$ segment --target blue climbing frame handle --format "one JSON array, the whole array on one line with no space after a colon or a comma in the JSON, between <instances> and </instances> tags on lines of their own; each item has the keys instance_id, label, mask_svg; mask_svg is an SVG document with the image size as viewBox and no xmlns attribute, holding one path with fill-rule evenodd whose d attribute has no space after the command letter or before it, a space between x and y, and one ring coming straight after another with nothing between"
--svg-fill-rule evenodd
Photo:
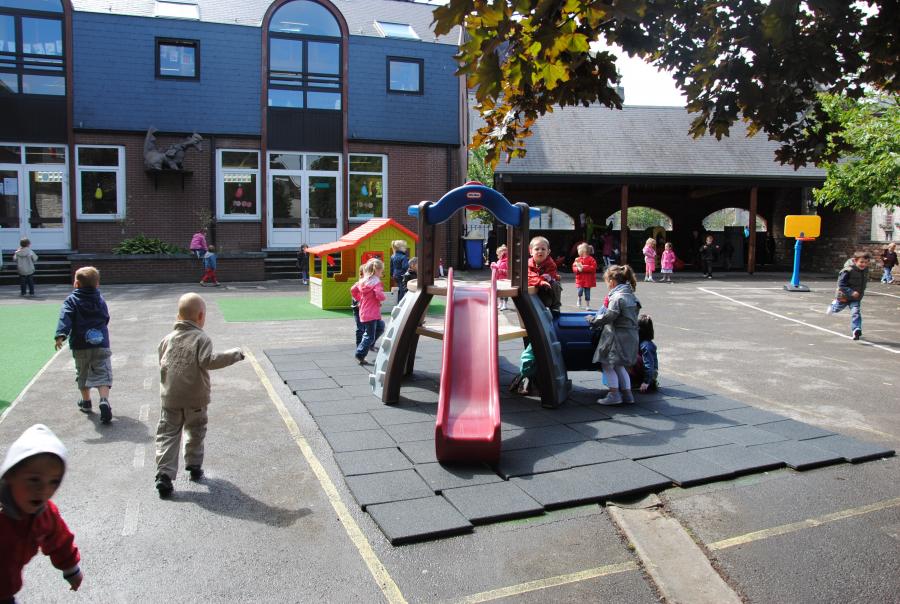
<instances>
[{"instance_id":1,"label":"blue climbing frame handle","mask_svg":"<svg viewBox=\"0 0 900 604\"><path fill-rule=\"evenodd\" d=\"M450 191L426 209L426 221L430 224L439 224L446 221L457 211L468 206L480 206L488 210L502 223L516 227L520 226L520 211L518 207L512 204L499 192L481 184L467 184ZM408 207L408 215L417 217L420 209L417 205ZM539 210L530 207L529 218L539 217Z\"/></svg>"}]
</instances>

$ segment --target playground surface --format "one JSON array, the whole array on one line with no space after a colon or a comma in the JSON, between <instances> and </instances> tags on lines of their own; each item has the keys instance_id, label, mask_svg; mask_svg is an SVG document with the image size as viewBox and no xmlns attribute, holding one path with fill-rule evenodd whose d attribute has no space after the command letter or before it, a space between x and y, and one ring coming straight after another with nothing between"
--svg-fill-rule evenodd
<instances>
[{"instance_id":1,"label":"playground surface","mask_svg":"<svg viewBox=\"0 0 900 604\"><path fill-rule=\"evenodd\" d=\"M66 350L53 358L0 423L3 450L25 427L39 421L50 425L70 448L70 469L55 500L77 537L86 577L82 590L73 595L44 557L35 558L26 570L22 601L234 601L493 601L658 601L657 585L644 573L645 563L622 537L607 507L593 503L550 510L535 516L486 524L464 535L394 546L358 503L345 471L355 459L332 451L336 434L399 426L386 417L406 413L412 405L383 409L363 388L368 377L352 362L352 319L264 320L227 324L218 305L294 295L297 283L272 282L202 289L198 286L113 286L103 289L111 308L115 382L111 399L115 418L109 427L76 411L71 357ZM638 296L655 321L662 373L672 389L683 387L789 418L815 429L894 450L900 443L896 370L900 344L900 290L872 282L863 305L864 341L850 341L848 315L825 316L834 280L803 278L813 291L797 295L780 290L785 276L728 276L710 281L683 276L675 285L639 283ZM782 468L686 487L659 487L664 511L687 529L729 584L745 601L892 601L900 589L900 461L893 457L857 464L841 463L804 471ZM207 329L218 349L239 345L249 352L248 361L214 374L205 481L193 484L180 474L172 501L159 500L153 488L153 438L158 410L156 345L173 321L175 299L186 291L198 291L210 301ZM590 405L597 375L571 375L580 386L576 398L557 410L541 410L535 399L504 396L501 406L510 431L537 428L552 413L624 413ZM434 396L440 353L437 345L423 341L417 366L423 379L403 387L400 395L423 409ZM337 399L361 405L378 426L341 432L323 426L316 410ZM302 402L292 394L318 379L330 379L353 396ZM301 374L285 383L265 351L287 350L302 365ZM12 287L0 291L0 309L27 304ZM45 286L44 301L59 304L69 289ZM563 309L574 310L574 288L567 282ZM510 364L515 359L517 342L501 344Z\"/></svg>"}]
</instances>

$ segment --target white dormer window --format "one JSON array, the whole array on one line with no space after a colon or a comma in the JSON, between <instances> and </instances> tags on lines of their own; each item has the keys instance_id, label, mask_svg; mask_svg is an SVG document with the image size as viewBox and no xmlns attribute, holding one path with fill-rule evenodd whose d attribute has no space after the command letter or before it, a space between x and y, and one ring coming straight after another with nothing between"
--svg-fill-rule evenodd
<instances>
[{"instance_id":1,"label":"white dormer window","mask_svg":"<svg viewBox=\"0 0 900 604\"><path fill-rule=\"evenodd\" d=\"M200 20L200 11L196 0L156 0L154 4L153 16L157 17L196 20Z\"/></svg>"},{"instance_id":2,"label":"white dormer window","mask_svg":"<svg viewBox=\"0 0 900 604\"><path fill-rule=\"evenodd\" d=\"M418 40L420 39L413 28L408 24L377 21L374 22L376 30L382 37L392 38Z\"/></svg>"}]
</instances>

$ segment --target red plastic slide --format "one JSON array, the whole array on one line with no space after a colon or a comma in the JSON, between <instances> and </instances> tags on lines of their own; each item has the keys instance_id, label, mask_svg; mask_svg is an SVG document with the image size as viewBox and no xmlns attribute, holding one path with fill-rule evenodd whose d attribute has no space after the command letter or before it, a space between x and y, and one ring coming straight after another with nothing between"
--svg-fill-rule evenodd
<instances>
[{"instance_id":1,"label":"red plastic slide","mask_svg":"<svg viewBox=\"0 0 900 604\"><path fill-rule=\"evenodd\" d=\"M442 462L459 461L496 463L499 459L501 443L499 393L498 343L496 271L492 271L491 287L454 286L453 272L450 268L447 281L447 295L440 390L435 435L437 459Z\"/></svg>"}]
</instances>

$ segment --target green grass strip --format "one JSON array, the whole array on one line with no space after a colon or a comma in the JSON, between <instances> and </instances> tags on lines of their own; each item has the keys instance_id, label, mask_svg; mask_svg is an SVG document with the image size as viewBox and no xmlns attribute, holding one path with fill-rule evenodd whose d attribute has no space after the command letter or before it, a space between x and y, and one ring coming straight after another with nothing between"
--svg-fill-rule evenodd
<instances>
[{"instance_id":1,"label":"green grass strip","mask_svg":"<svg viewBox=\"0 0 900 604\"><path fill-rule=\"evenodd\" d=\"M308 295L302 294L294 296L266 297L253 298L243 297L221 298L216 301L226 322L250 322L352 318L352 311L348 309L336 310L323 310L311 304ZM445 308L444 300L435 298L429 307L429 315L443 315ZM383 314L389 314L391 306L383 306Z\"/></svg>"},{"instance_id":2,"label":"green grass strip","mask_svg":"<svg viewBox=\"0 0 900 604\"><path fill-rule=\"evenodd\" d=\"M55 353L53 338L60 309L60 304L27 304L0 305L0 369L0 412L6 409L21 392L28 383Z\"/></svg>"}]
</instances>

